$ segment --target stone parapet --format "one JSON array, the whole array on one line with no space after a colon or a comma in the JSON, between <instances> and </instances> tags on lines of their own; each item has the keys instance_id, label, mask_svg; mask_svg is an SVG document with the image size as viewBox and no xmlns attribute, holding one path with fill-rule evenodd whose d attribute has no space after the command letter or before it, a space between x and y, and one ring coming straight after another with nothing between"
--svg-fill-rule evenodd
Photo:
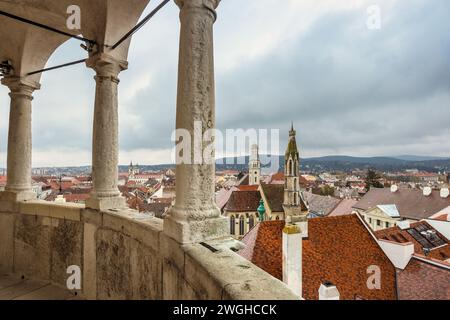
<instances>
[{"instance_id":1,"label":"stone parapet","mask_svg":"<svg viewBox=\"0 0 450 320\"><path fill-rule=\"evenodd\" d=\"M281 282L238 255L228 248L236 243L226 238L191 244L181 244L163 232L164 221L158 218L148 217L133 210L106 210L101 212L75 204L57 204L34 200L17 202L4 200L0 204L0 271L18 273L28 278L37 278L43 280L49 280L58 285L65 286L67 278L67 267L71 265L79 265L82 271L82 288L79 293L87 299L298 299L295 295Z\"/></svg>"}]
</instances>

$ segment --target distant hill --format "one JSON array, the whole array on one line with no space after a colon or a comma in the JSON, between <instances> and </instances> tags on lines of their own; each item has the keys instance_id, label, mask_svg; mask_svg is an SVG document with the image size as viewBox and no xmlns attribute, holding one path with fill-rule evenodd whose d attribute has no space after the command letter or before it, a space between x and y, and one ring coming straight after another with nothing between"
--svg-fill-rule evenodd
<instances>
[{"instance_id":1,"label":"distant hill","mask_svg":"<svg viewBox=\"0 0 450 320\"><path fill-rule=\"evenodd\" d=\"M423 161L442 160L449 160L450 158L450 157L442 157L426 156L408 155L403 155L399 156L393 156L392 158L409 161Z\"/></svg>"},{"instance_id":2,"label":"distant hill","mask_svg":"<svg viewBox=\"0 0 450 320\"><path fill-rule=\"evenodd\" d=\"M443 158L429 157L432 159L416 160L419 156L409 156L411 160L402 159L391 157L362 157L340 156L324 156L326 157L305 158L301 160L301 169L305 171L319 172L328 171L349 171L357 169L366 170L369 168L382 171L402 171L408 169L415 169L433 172L446 171L450 171L450 159ZM249 157L236 157L234 158L227 158L218 160L217 169L226 169L247 170L248 166ZM270 158L266 155L261 155L262 164L267 163L266 159L274 159L275 155ZM279 156L280 169L284 168L284 156Z\"/></svg>"},{"instance_id":3,"label":"distant hill","mask_svg":"<svg viewBox=\"0 0 450 320\"><path fill-rule=\"evenodd\" d=\"M363 157L341 156L330 156L301 159L301 169L304 171L314 172L335 171L349 171L357 169L366 170L370 168L381 171L403 171L407 169L415 169L432 172L450 172L450 158L445 158L435 157L404 155L406 156L388 157ZM235 157L218 159L216 163L217 170L233 170L248 171L249 156L244 157ZM47 174L57 174L61 173L74 174L90 173L92 167L88 166L82 166L78 167L42 168L47 170ZM264 168L269 168L270 164L267 160L273 160L278 157L279 170L282 170L284 166L284 156L269 155L261 155L260 158ZM159 165L140 165L141 171L157 171L176 167L172 164L163 164ZM128 166L124 165L119 167L119 172L128 172Z\"/></svg>"}]
</instances>

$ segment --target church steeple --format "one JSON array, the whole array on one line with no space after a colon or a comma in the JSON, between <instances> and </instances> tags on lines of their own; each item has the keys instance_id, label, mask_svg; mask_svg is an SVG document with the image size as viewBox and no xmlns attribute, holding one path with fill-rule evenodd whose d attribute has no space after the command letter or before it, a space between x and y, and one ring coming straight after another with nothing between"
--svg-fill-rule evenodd
<instances>
[{"instance_id":1,"label":"church steeple","mask_svg":"<svg viewBox=\"0 0 450 320\"><path fill-rule=\"evenodd\" d=\"M259 158L259 150L258 145L252 145L251 148L251 152L249 164L249 185L259 185L260 181L261 173L261 166Z\"/></svg>"},{"instance_id":2,"label":"church steeple","mask_svg":"<svg viewBox=\"0 0 450 320\"><path fill-rule=\"evenodd\" d=\"M296 158L299 159L299 154L296 141L296 131L294 128L293 122L291 125L291 129L289 132L289 139L288 144L285 155L286 158L292 157L292 159Z\"/></svg>"},{"instance_id":3,"label":"church steeple","mask_svg":"<svg viewBox=\"0 0 450 320\"><path fill-rule=\"evenodd\" d=\"M129 177L134 177L135 173L135 169L132 161L131 160L130 165L128 171Z\"/></svg>"},{"instance_id":4,"label":"church steeple","mask_svg":"<svg viewBox=\"0 0 450 320\"><path fill-rule=\"evenodd\" d=\"M285 213L286 219L290 219L295 216L302 216L302 200L300 191L299 178L299 165L300 159L296 141L296 132L292 122L291 128L289 132L289 139L287 147L285 154L285 166L284 170L285 176L284 199L283 205Z\"/></svg>"}]
</instances>

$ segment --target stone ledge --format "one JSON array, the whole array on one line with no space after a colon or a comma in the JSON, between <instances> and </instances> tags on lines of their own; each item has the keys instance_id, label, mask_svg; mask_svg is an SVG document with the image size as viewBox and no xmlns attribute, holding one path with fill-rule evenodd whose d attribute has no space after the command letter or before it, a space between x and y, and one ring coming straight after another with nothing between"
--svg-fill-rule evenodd
<instances>
[{"instance_id":1,"label":"stone ledge","mask_svg":"<svg viewBox=\"0 0 450 320\"><path fill-rule=\"evenodd\" d=\"M284 283L275 278L237 254L227 249L220 249L215 253L200 244L195 244L186 248L185 255L185 274L189 274L186 280L197 290L204 291L207 295L202 298L213 299L217 298L222 299L267 300L299 300L300 298L290 291ZM191 279L195 279L194 283L190 283ZM213 248L217 249L217 245L212 245Z\"/></svg>"},{"instance_id":2,"label":"stone ledge","mask_svg":"<svg viewBox=\"0 0 450 320\"><path fill-rule=\"evenodd\" d=\"M19 203L19 213L29 215L34 215L52 218L74 221L81 221L81 212L83 208L84 210L84 205L68 203L63 204L48 202L41 200L33 200L31 201L23 201Z\"/></svg>"},{"instance_id":3,"label":"stone ledge","mask_svg":"<svg viewBox=\"0 0 450 320\"><path fill-rule=\"evenodd\" d=\"M116 212L111 211L102 212L103 218L103 222L100 228L105 228L120 232L127 236L133 238L154 250L158 252L160 248L159 235L162 231L163 227L163 221L160 219L152 217L146 217L134 210L123 210Z\"/></svg>"},{"instance_id":4,"label":"stone ledge","mask_svg":"<svg viewBox=\"0 0 450 320\"><path fill-rule=\"evenodd\" d=\"M84 262L87 269L94 275L89 281L96 281L98 245L96 234L98 230L109 230L120 235L127 237L148 248L153 253L146 258L145 266L150 262L155 263L150 279L162 285L161 292L155 291L156 297L183 299L191 298L200 299L299 299L283 283L252 264L229 249L239 247L239 243L232 241L230 237L209 241L205 244L181 244L163 232L163 220L151 217L147 217L133 210L111 210L100 212L95 210L85 209L83 205L71 204L57 204L35 200L19 202L16 213L1 213L0 226L12 230L12 223L18 215L38 216L41 225L55 227L64 219L70 220L84 224L82 246L84 248L83 257L90 251L91 264ZM5 239L0 239L7 243L0 252L5 261L4 269L10 269L13 237L12 233L4 233ZM93 299L99 296L94 284L87 296ZM117 264L124 257L118 257ZM139 266L146 269L143 264ZM134 256L129 256L132 261Z\"/></svg>"}]
</instances>

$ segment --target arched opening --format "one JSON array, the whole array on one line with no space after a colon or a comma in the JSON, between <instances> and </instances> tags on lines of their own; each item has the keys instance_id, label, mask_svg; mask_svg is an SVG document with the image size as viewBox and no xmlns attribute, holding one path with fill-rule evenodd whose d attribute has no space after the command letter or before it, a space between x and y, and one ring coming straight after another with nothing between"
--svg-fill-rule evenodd
<instances>
[{"instance_id":1,"label":"arched opening","mask_svg":"<svg viewBox=\"0 0 450 320\"><path fill-rule=\"evenodd\" d=\"M230 218L230 233L231 235L235 235L235 226L236 220L235 222L235 217L233 214Z\"/></svg>"},{"instance_id":2,"label":"arched opening","mask_svg":"<svg viewBox=\"0 0 450 320\"><path fill-rule=\"evenodd\" d=\"M252 215L250 215L249 220L249 230L250 230L254 227L255 221L255 217Z\"/></svg>"},{"instance_id":3,"label":"arched opening","mask_svg":"<svg viewBox=\"0 0 450 320\"><path fill-rule=\"evenodd\" d=\"M239 235L243 236L245 233L245 219L243 215L241 217L240 215L239 224Z\"/></svg>"}]
</instances>

